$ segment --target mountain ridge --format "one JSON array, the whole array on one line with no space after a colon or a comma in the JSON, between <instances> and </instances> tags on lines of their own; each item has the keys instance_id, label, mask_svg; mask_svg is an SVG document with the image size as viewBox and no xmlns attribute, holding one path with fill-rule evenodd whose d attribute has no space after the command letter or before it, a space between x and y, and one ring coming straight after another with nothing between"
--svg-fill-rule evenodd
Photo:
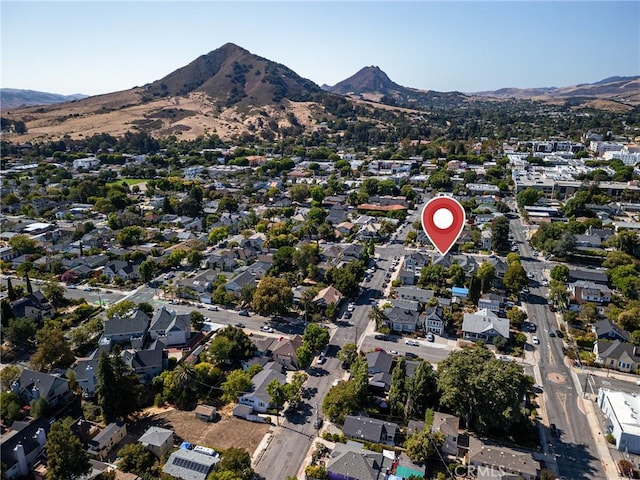
<instances>
[{"instance_id":1,"label":"mountain ridge","mask_svg":"<svg viewBox=\"0 0 640 480\"><path fill-rule=\"evenodd\" d=\"M355 74L332 87L321 87L285 66L256 55L232 42L199 57L159 79L139 87L88 97L70 102L8 109L5 104L0 104L2 115L8 121L26 123L27 133L11 138L19 141L70 136L81 137L105 132L116 136L132 130L143 131L157 136L180 135L184 138L195 138L200 135L215 134L221 138L260 137L271 141L283 133L296 135L312 132L332 118L365 118L377 109L394 110L408 109L420 115L425 112L479 105L483 102L506 101L513 98L529 98L546 102L573 102L570 106L588 106L594 108L633 108L628 104L640 105L640 77L610 77L594 84L536 89L501 89L490 96L481 93L441 92L405 87L394 82L377 66L364 67ZM583 99L608 99L607 95L615 100L598 100L598 104Z\"/></svg>"},{"instance_id":2,"label":"mountain ridge","mask_svg":"<svg viewBox=\"0 0 640 480\"><path fill-rule=\"evenodd\" d=\"M68 95L26 89L4 88L0 88L0 104L3 110L10 108L14 108L26 106L41 105L47 105L78 100L89 97L89 95L79 93Z\"/></svg>"}]
</instances>

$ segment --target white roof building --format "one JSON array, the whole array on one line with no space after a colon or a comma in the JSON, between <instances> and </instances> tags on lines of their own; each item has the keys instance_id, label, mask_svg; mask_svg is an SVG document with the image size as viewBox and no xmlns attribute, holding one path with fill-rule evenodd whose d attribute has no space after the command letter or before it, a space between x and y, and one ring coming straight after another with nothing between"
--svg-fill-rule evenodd
<instances>
[{"instance_id":1,"label":"white roof building","mask_svg":"<svg viewBox=\"0 0 640 480\"><path fill-rule=\"evenodd\" d=\"M615 440L615 444L618 450L625 451L636 454L640 454L640 395L600 388L598 391L598 404L607 420L604 427L612 434Z\"/></svg>"}]
</instances>

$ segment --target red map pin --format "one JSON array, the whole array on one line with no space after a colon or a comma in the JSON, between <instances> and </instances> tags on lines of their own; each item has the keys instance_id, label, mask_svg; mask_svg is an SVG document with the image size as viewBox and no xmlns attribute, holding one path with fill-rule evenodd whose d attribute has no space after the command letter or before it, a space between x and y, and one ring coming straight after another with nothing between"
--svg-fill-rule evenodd
<instances>
[{"instance_id":1,"label":"red map pin","mask_svg":"<svg viewBox=\"0 0 640 480\"><path fill-rule=\"evenodd\" d=\"M454 198L447 196L442 196L431 199L424 207L422 213L422 225L426 235L443 257L449 251L459 237L463 229L466 218L465 211L461 204Z\"/></svg>"}]
</instances>

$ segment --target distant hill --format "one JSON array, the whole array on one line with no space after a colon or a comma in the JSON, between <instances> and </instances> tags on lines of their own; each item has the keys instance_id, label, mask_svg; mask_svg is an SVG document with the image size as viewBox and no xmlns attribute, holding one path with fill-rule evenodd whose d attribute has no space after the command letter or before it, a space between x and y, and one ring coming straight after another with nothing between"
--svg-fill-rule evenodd
<instances>
[{"instance_id":1,"label":"distant hill","mask_svg":"<svg viewBox=\"0 0 640 480\"><path fill-rule=\"evenodd\" d=\"M333 93L378 102L385 104L420 109L434 109L447 108L460 105L466 101L466 96L457 92L438 92L426 90L420 90L402 86L394 82L377 66L369 66L361 69L357 73L333 86L324 85L323 89Z\"/></svg>"},{"instance_id":2,"label":"distant hill","mask_svg":"<svg viewBox=\"0 0 640 480\"><path fill-rule=\"evenodd\" d=\"M204 92L221 105L227 107L237 104L261 105L277 103L285 99L293 101L318 101L325 95L320 87L313 82L299 76L288 67L255 55L233 43L228 43L219 48L199 57L187 65L146 86L146 91L155 97L174 96L182 96L195 92Z\"/></svg>"},{"instance_id":3,"label":"distant hill","mask_svg":"<svg viewBox=\"0 0 640 480\"><path fill-rule=\"evenodd\" d=\"M576 98L609 100L631 105L640 105L640 76L633 76L627 77L613 76L591 84L580 84L572 86L563 87L529 88L522 89L516 88L504 88L493 91L476 92L470 95L485 97L546 100L544 99L563 99Z\"/></svg>"},{"instance_id":4,"label":"distant hill","mask_svg":"<svg viewBox=\"0 0 640 480\"><path fill-rule=\"evenodd\" d=\"M391 122L394 115L404 115L408 110L420 116L424 112L486 107L492 108L499 103L513 104L511 98L533 98L556 103L599 108L623 107L630 110L633 99L640 105L639 77L611 77L595 84L561 88L533 89L504 89L500 91L465 94L458 92L439 92L405 87L394 82L377 66L365 67L349 78L333 86L320 86L298 75L286 66L255 55L231 42L198 58L160 79L139 87L75 100L78 96L68 97L37 92L42 97L12 101L20 90L2 89L1 107L4 124L14 126L7 134L11 140L20 142L65 137L79 138L104 133L120 136L133 131L145 132L157 137L174 135L186 140L214 134L225 140L263 139L271 142L281 136L297 136L320 130L333 120L358 118L386 128L380 120ZM19 104L32 106L13 107Z\"/></svg>"},{"instance_id":5,"label":"distant hill","mask_svg":"<svg viewBox=\"0 0 640 480\"><path fill-rule=\"evenodd\" d=\"M24 106L43 105L48 105L72 101L87 98L88 95L79 94L65 95L29 90L6 88L0 88L0 107L4 112L8 109Z\"/></svg>"}]
</instances>

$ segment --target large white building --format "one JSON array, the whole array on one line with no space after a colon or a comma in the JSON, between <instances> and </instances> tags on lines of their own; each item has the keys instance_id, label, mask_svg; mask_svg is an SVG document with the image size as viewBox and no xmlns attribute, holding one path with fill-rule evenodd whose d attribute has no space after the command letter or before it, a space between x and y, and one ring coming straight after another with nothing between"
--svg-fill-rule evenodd
<instances>
[{"instance_id":1,"label":"large white building","mask_svg":"<svg viewBox=\"0 0 640 480\"><path fill-rule=\"evenodd\" d=\"M640 395L600 388L598 391L598 404L607 420L605 427L613 436L615 440L615 444L618 450L625 451L636 454L640 454Z\"/></svg>"}]
</instances>

